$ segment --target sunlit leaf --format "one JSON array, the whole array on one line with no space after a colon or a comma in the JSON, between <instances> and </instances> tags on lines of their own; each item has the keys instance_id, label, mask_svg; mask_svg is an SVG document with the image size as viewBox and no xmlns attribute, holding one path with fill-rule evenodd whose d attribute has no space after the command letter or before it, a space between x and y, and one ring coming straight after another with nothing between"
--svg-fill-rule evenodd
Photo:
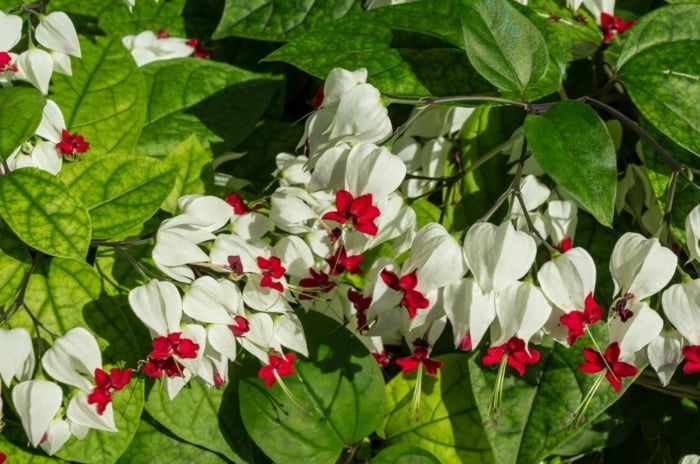
<instances>
[{"instance_id":1,"label":"sunlit leaf","mask_svg":"<svg viewBox=\"0 0 700 464\"><path fill-rule=\"evenodd\" d=\"M34 133L40 122L45 102L44 98L39 91L33 88L12 87L0 89L0 158L5 159Z\"/></svg>"}]
</instances>

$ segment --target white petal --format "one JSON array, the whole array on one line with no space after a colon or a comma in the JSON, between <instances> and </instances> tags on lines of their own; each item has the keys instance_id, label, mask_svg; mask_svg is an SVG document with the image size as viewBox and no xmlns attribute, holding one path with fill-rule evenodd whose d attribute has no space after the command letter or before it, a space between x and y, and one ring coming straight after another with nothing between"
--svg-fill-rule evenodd
<instances>
[{"instance_id":1,"label":"white petal","mask_svg":"<svg viewBox=\"0 0 700 464\"><path fill-rule=\"evenodd\" d=\"M175 285L169 282L151 280L148 284L136 287L129 292L129 302L135 314L153 333L163 336L173 332L179 332L182 309L182 301L179 293Z\"/></svg>"},{"instance_id":2,"label":"white petal","mask_svg":"<svg viewBox=\"0 0 700 464\"><path fill-rule=\"evenodd\" d=\"M274 333L274 323L272 319L268 314L261 313L252 314L248 319L249 325L249 332L244 335L239 341L245 350L265 363L269 362L269 357L268 353Z\"/></svg>"},{"instance_id":3,"label":"white petal","mask_svg":"<svg viewBox=\"0 0 700 464\"><path fill-rule=\"evenodd\" d=\"M44 94L48 94L48 89L53 69L53 60L50 54L43 50L36 48L32 48L18 55L17 62L17 66L18 70L15 76L19 79L28 81Z\"/></svg>"},{"instance_id":4,"label":"white petal","mask_svg":"<svg viewBox=\"0 0 700 464\"><path fill-rule=\"evenodd\" d=\"M512 337L516 336L524 340L526 344L534 334L540 330L548 320L552 309L541 290L533 285L521 282L514 282L496 295L496 313L501 330L497 339L491 341L491 346L497 346L506 342Z\"/></svg>"},{"instance_id":5,"label":"white petal","mask_svg":"<svg viewBox=\"0 0 700 464\"><path fill-rule=\"evenodd\" d=\"M493 292L484 293L474 279L467 278L446 286L443 291L443 304L444 310L453 327L455 347L459 347L465 335L469 335L474 348L478 346L481 340L496 316L495 296Z\"/></svg>"},{"instance_id":6,"label":"white petal","mask_svg":"<svg viewBox=\"0 0 700 464\"><path fill-rule=\"evenodd\" d=\"M593 292L595 288L596 274L595 262L584 248L572 248L558 257L543 264L538 273L538 280L543 291L549 300L556 306L566 312L577 310L582 311L585 307L584 303L588 294Z\"/></svg>"},{"instance_id":7,"label":"white petal","mask_svg":"<svg viewBox=\"0 0 700 464\"><path fill-rule=\"evenodd\" d=\"M34 447L38 446L62 404L63 393L60 387L55 383L43 380L31 380L17 384L12 391L12 399L17 413L20 417L25 433Z\"/></svg>"},{"instance_id":8,"label":"white petal","mask_svg":"<svg viewBox=\"0 0 700 464\"><path fill-rule=\"evenodd\" d=\"M53 51L51 54L53 61L54 66L53 67L54 72L68 76L72 76L72 68L70 56L64 53Z\"/></svg>"},{"instance_id":9,"label":"white petal","mask_svg":"<svg viewBox=\"0 0 700 464\"><path fill-rule=\"evenodd\" d=\"M690 258L700 262L700 204L692 209L686 218L685 223L686 240Z\"/></svg>"},{"instance_id":10,"label":"white petal","mask_svg":"<svg viewBox=\"0 0 700 464\"><path fill-rule=\"evenodd\" d=\"M670 250L662 246L657 239L647 239L638 233L624 233L617 242L613 250L610 261L610 269L615 285L614 295L632 293L634 301L639 301L658 292L669 282L675 271L677 260L676 255Z\"/></svg>"},{"instance_id":11,"label":"white petal","mask_svg":"<svg viewBox=\"0 0 700 464\"><path fill-rule=\"evenodd\" d=\"M30 155L37 168L41 169L55 175L62 169L62 159L57 150L54 143L40 141L34 147Z\"/></svg>"},{"instance_id":12,"label":"white petal","mask_svg":"<svg viewBox=\"0 0 700 464\"><path fill-rule=\"evenodd\" d=\"M71 20L68 15L62 12L53 12L45 16L41 17L39 24L35 30L35 37L40 44L50 49L80 58L81 56L80 46L75 28Z\"/></svg>"},{"instance_id":13,"label":"white petal","mask_svg":"<svg viewBox=\"0 0 700 464\"><path fill-rule=\"evenodd\" d=\"M213 324L208 327L207 334L208 347L210 347L222 355L235 362L237 355L237 347L236 338L228 326L217 324Z\"/></svg>"},{"instance_id":14,"label":"white petal","mask_svg":"<svg viewBox=\"0 0 700 464\"><path fill-rule=\"evenodd\" d=\"M77 327L70 330L63 336L57 339L52 347L43 354L42 365L45 371L53 378L63 383L74 386L84 391L92 390L95 370L102 367L101 351L95 338L92 334L82 327Z\"/></svg>"},{"instance_id":15,"label":"white petal","mask_svg":"<svg viewBox=\"0 0 700 464\"><path fill-rule=\"evenodd\" d=\"M369 84L360 84L343 95L338 106L337 111L329 128L330 141L334 143L341 142L381 142L391 135L392 127L387 108L382 104L380 92L373 86Z\"/></svg>"},{"instance_id":16,"label":"white petal","mask_svg":"<svg viewBox=\"0 0 700 464\"><path fill-rule=\"evenodd\" d=\"M662 333L650 342L647 348L647 354L650 364L657 373L659 379L663 386L668 386L675 370L682 360L682 340L681 335L676 331L670 332Z\"/></svg>"},{"instance_id":17,"label":"white petal","mask_svg":"<svg viewBox=\"0 0 700 464\"><path fill-rule=\"evenodd\" d=\"M308 356L308 350L303 328L301 323L296 314L291 312L282 315L274 321L274 338L276 342L304 356Z\"/></svg>"},{"instance_id":18,"label":"white petal","mask_svg":"<svg viewBox=\"0 0 700 464\"><path fill-rule=\"evenodd\" d=\"M0 376L4 385L9 386L14 377L20 380L24 380L33 373L35 360L33 347L31 337L25 329L19 328L8 330L0 329L0 353L4 353L0 358Z\"/></svg>"},{"instance_id":19,"label":"white petal","mask_svg":"<svg viewBox=\"0 0 700 464\"><path fill-rule=\"evenodd\" d=\"M468 231L464 241L464 249L469 267L484 293L494 289L498 291L525 275L530 268L534 260L536 252L536 245L533 238L524 232L516 231L509 222L505 222L499 226L484 222L480 222L473 225Z\"/></svg>"},{"instance_id":20,"label":"white petal","mask_svg":"<svg viewBox=\"0 0 700 464\"><path fill-rule=\"evenodd\" d=\"M229 220L233 213L233 207L223 200L217 197L212 196L192 195L187 195L180 198L178 202L179 206L183 213L192 218L195 224L202 227L211 232L215 231L223 227Z\"/></svg>"},{"instance_id":21,"label":"white petal","mask_svg":"<svg viewBox=\"0 0 700 464\"><path fill-rule=\"evenodd\" d=\"M0 51L8 51L14 47L21 39L22 27L23 22L21 17L16 15L8 15L1 11L0 12Z\"/></svg>"},{"instance_id":22,"label":"white petal","mask_svg":"<svg viewBox=\"0 0 700 464\"><path fill-rule=\"evenodd\" d=\"M648 345L652 340L658 336L663 328L663 320L656 311L650 308L647 304L642 302L633 304L629 309L633 312L633 316L623 323L619 317L612 318L609 322L609 336L610 342L619 341L621 357L629 357L633 356Z\"/></svg>"},{"instance_id":23,"label":"white petal","mask_svg":"<svg viewBox=\"0 0 700 464\"><path fill-rule=\"evenodd\" d=\"M243 300L239 289L233 282L226 280L216 280L209 276L204 276L195 280L190 289L183 298L183 312L194 319L201 322L228 325L234 324L234 315L243 313Z\"/></svg>"},{"instance_id":24,"label":"white petal","mask_svg":"<svg viewBox=\"0 0 700 464\"><path fill-rule=\"evenodd\" d=\"M406 173L406 167L399 157L390 153L385 147L379 147L370 143L359 143L353 147L347 157L347 162L345 172L345 188L356 196L368 193L372 193L374 202L387 196L401 185Z\"/></svg>"},{"instance_id":25,"label":"white petal","mask_svg":"<svg viewBox=\"0 0 700 464\"><path fill-rule=\"evenodd\" d=\"M308 244L299 237L290 235L281 238L274 246L274 255L280 258L286 269L286 274L302 278L309 276L309 268L314 267L314 257Z\"/></svg>"},{"instance_id":26,"label":"white petal","mask_svg":"<svg viewBox=\"0 0 700 464\"><path fill-rule=\"evenodd\" d=\"M700 278L695 280L681 284L675 284L669 287L662 295L662 303L666 317L681 334L689 341L691 345L700 345Z\"/></svg>"},{"instance_id":27,"label":"white petal","mask_svg":"<svg viewBox=\"0 0 700 464\"><path fill-rule=\"evenodd\" d=\"M99 415L96 408L97 406L92 404L88 404L88 396L86 392L81 392L75 396L70 401L66 411L66 415L70 421L87 428L98 430L113 432L118 431L114 422L114 417L113 406L111 402L107 404L103 414Z\"/></svg>"},{"instance_id":28,"label":"white petal","mask_svg":"<svg viewBox=\"0 0 700 464\"><path fill-rule=\"evenodd\" d=\"M51 142L58 143L61 139L61 131L67 127L60 107L51 99L47 99L43 109L41 122L35 132L37 135Z\"/></svg>"},{"instance_id":29,"label":"white petal","mask_svg":"<svg viewBox=\"0 0 700 464\"><path fill-rule=\"evenodd\" d=\"M67 442L71 435L69 423L62 419L54 419L51 423L46 433L46 439L40 446L48 455L52 455L62 447Z\"/></svg>"},{"instance_id":30,"label":"white petal","mask_svg":"<svg viewBox=\"0 0 700 464\"><path fill-rule=\"evenodd\" d=\"M466 265L461 248L443 226L437 223L429 223L417 232L413 242L409 258L403 266L404 274L417 269L418 282L417 289L424 292L439 288L461 278L466 271Z\"/></svg>"},{"instance_id":31,"label":"white petal","mask_svg":"<svg viewBox=\"0 0 700 464\"><path fill-rule=\"evenodd\" d=\"M364 67L354 71L350 71L340 68L334 68L329 73L324 84L324 98L321 106L330 106L338 103L343 95L358 85L366 83L368 72Z\"/></svg>"}]
</instances>

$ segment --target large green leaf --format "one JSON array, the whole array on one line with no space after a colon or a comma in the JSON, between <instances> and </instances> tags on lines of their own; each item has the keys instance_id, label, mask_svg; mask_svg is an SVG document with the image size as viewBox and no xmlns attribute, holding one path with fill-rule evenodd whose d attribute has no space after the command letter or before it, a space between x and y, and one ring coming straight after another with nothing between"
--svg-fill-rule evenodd
<instances>
[{"instance_id":1,"label":"large green leaf","mask_svg":"<svg viewBox=\"0 0 700 464\"><path fill-rule=\"evenodd\" d=\"M122 363L134 368L143 354L138 352L136 340L118 305L102 293L102 283L96 272L86 264L73 260L54 258L40 264L30 278L25 297L25 306L49 333L60 336L70 329L78 326L86 328L95 334L102 352L102 357L104 365ZM127 387L113 394L115 424L120 432L114 433L91 430L83 440L78 440L74 437L56 454L69 461L104 463L115 462L128 446L137 428L144 402L143 381L134 376ZM22 308L12 319L12 325L34 331L34 321Z\"/></svg>"},{"instance_id":2,"label":"large green leaf","mask_svg":"<svg viewBox=\"0 0 700 464\"><path fill-rule=\"evenodd\" d=\"M344 0L329 2L318 2L314 0L251 0L244 2L237 0L226 0L223 15L212 37L218 39L230 36L238 36L261 40L286 41L298 36L309 30L313 25L325 23L343 16L351 12L361 10L362 0Z\"/></svg>"},{"instance_id":3,"label":"large green leaf","mask_svg":"<svg viewBox=\"0 0 700 464\"><path fill-rule=\"evenodd\" d=\"M86 40L81 41L82 59L73 61L73 77L53 74L53 97L62 110L69 132L78 131L90 144L90 149L84 156L92 157L115 151L130 153L136 145L144 120L145 106L145 83L142 75L129 53L121 43L120 37L108 38L96 37L94 43Z\"/></svg>"},{"instance_id":4,"label":"large green leaf","mask_svg":"<svg viewBox=\"0 0 700 464\"><path fill-rule=\"evenodd\" d=\"M284 383L300 403L293 402L276 383L268 390L257 376L258 363L250 363L241 380L240 393L241 415L246 428L260 448L275 462L296 463L334 463L341 454L345 446L360 441L374 430L381 419L384 408L384 382L377 364L366 348L353 334L333 320L316 312L311 312L302 318L309 350L309 359L297 359L294 365L295 374L283 378Z\"/></svg>"},{"instance_id":5,"label":"large green leaf","mask_svg":"<svg viewBox=\"0 0 700 464\"><path fill-rule=\"evenodd\" d=\"M372 459L372 464L393 464L399 462L403 464L440 464L440 460L431 453L421 447L402 444L393 445L383 449L377 456Z\"/></svg>"},{"instance_id":6,"label":"large green leaf","mask_svg":"<svg viewBox=\"0 0 700 464\"><path fill-rule=\"evenodd\" d=\"M34 133L40 122L45 102L44 98L39 91L33 88L9 87L0 90L0 158L5 159Z\"/></svg>"},{"instance_id":7,"label":"large green leaf","mask_svg":"<svg viewBox=\"0 0 700 464\"><path fill-rule=\"evenodd\" d=\"M476 402L482 417L487 420L485 430L499 464L528 464L540 462L559 446L588 426L603 412L619 399L633 382L625 378L622 392L616 393L604 380L587 409L577 424L574 412L599 375L582 373L577 367L584 361L582 353L583 347L592 345L588 337L582 337L571 348L556 344L553 348L537 347L541 357L538 363L528 367L524 376L520 377L509 367L503 385L502 402L497 411L489 412L497 375L495 369L481 367L479 356L473 356L469 363L469 372ZM604 346L603 340L607 327L601 323L593 329L599 345Z\"/></svg>"},{"instance_id":8,"label":"large green leaf","mask_svg":"<svg viewBox=\"0 0 700 464\"><path fill-rule=\"evenodd\" d=\"M188 194L203 194L213 186L214 180L214 175L212 167L212 152L203 147L194 135L193 135L175 147L173 151L168 154L164 161L169 166L176 172L176 178L169 195L163 204L161 208L174 214L177 208L179 197Z\"/></svg>"},{"instance_id":9,"label":"large green leaf","mask_svg":"<svg viewBox=\"0 0 700 464\"><path fill-rule=\"evenodd\" d=\"M370 82L386 93L405 96L456 95L490 92L494 90L470 65L462 50L447 42L424 34L409 33L386 26L367 22L362 14L345 18L317 28L277 50L264 59L274 61L285 61L317 77L324 79L332 68L339 67L350 69L367 68Z\"/></svg>"},{"instance_id":10,"label":"large green leaf","mask_svg":"<svg viewBox=\"0 0 700 464\"><path fill-rule=\"evenodd\" d=\"M412 410L412 400L416 386L416 373L398 375L386 386L387 392L386 417L376 432L390 444L412 444L429 451L445 463L468 463L479 464L496 462L488 440L472 393L467 365L468 356L457 354L449 354L434 358L445 363L435 377L423 372L422 388L418 413Z\"/></svg>"},{"instance_id":11,"label":"large green leaf","mask_svg":"<svg viewBox=\"0 0 700 464\"><path fill-rule=\"evenodd\" d=\"M525 135L531 152L542 168L561 187L567 191L603 225L612 225L617 184L617 168L615 148L605 124L591 108L581 102L573 101L564 101L556 104L542 115L527 115L525 122Z\"/></svg>"},{"instance_id":12,"label":"large green leaf","mask_svg":"<svg viewBox=\"0 0 700 464\"><path fill-rule=\"evenodd\" d=\"M92 217L93 238L113 238L143 223L155 213L171 191L175 177L175 170L167 164L155 159L133 156L120 156L103 159L96 159L74 164L72 168L61 172L60 177L75 197L80 198Z\"/></svg>"},{"instance_id":13,"label":"large green leaf","mask_svg":"<svg viewBox=\"0 0 700 464\"><path fill-rule=\"evenodd\" d=\"M185 140L194 132L201 142L221 142L229 150L249 134L276 96L281 84L280 76L254 73L221 62L191 58L150 63L142 68L147 81L148 91L148 102L146 124L138 149L140 153L152 155L165 156L180 142Z\"/></svg>"},{"instance_id":14,"label":"large green leaf","mask_svg":"<svg viewBox=\"0 0 700 464\"><path fill-rule=\"evenodd\" d=\"M31 262L31 257L28 251L21 241L12 233L2 221L0 221L0 308L2 308L14 298L19 290L24 274L28 269Z\"/></svg>"},{"instance_id":15,"label":"large green leaf","mask_svg":"<svg viewBox=\"0 0 700 464\"><path fill-rule=\"evenodd\" d=\"M119 463L127 464L140 462L154 464L188 463L207 464L224 464L228 461L214 453L188 443L181 441L155 426L141 419L137 432L127 450L119 459Z\"/></svg>"},{"instance_id":16,"label":"large green leaf","mask_svg":"<svg viewBox=\"0 0 700 464\"><path fill-rule=\"evenodd\" d=\"M463 25L465 47L470 61L476 70L491 83L501 90L517 94L524 98L529 87L544 77L549 67L549 56L545 40L534 24L507 1L496 2L484 0L476 0L469 2L463 1L460 13Z\"/></svg>"},{"instance_id":17,"label":"large green leaf","mask_svg":"<svg viewBox=\"0 0 700 464\"><path fill-rule=\"evenodd\" d=\"M23 242L39 251L51 255L79 259L85 259L91 237L91 224L89 215L85 207L67 188L58 178L44 171L32 168L24 168L0 177L0 215L12 230Z\"/></svg>"},{"instance_id":18,"label":"large green leaf","mask_svg":"<svg viewBox=\"0 0 700 464\"><path fill-rule=\"evenodd\" d=\"M700 156L700 107L694 103L700 100L700 33L697 26L700 22L700 4L678 4L658 9L647 15L631 30L618 60L619 76L631 98L644 116L663 133L688 150Z\"/></svg>"},{"instance_id":19,"label":"large green leaf","mask_svg":"<svg viewBox=\"0 0 700 464\"><path fill-rule=\"evenodd\" d=\"M154 384L149 393L145 407L149 414L164 427L181 439L225 456L234 462L249 464L259 462L258 453L241 423L237 393L237 384L234 380L222 389L208 388L199 382L192 380L173 400L169 399L166 390L159 381ZM235 376L237 371L233 371L230 375Z\"/></svg>"}]
</instances>

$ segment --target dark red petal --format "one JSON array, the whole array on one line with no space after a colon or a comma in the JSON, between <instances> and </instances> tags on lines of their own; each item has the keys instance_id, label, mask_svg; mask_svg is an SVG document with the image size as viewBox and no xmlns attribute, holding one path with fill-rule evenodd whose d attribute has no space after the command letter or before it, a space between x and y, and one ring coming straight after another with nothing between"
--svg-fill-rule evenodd
<instances>
[{"instance_id":1,"label":"dark red petal","mask_svg":"<svg viewBox=\"0 0 700 464\"><path fill-rule=\"evenodd\" d=\"M406 356L408 357L398 358L394 362L401 367L403 373L407 373L417 369L420 361L413 356Z\"/></svg>"}]
</instances>

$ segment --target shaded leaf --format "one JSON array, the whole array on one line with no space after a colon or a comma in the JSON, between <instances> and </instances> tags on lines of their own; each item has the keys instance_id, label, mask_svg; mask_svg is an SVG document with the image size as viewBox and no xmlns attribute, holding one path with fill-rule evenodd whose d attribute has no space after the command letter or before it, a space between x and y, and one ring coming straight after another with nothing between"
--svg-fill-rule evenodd
<instances>
[{"instance_id":1,"label":"shaded leaf","mask_svg":"<svg viewBox=\"0 0 700 464\"><path fill-rule=\"evenodd\" d=\"M260 448L275 462L296 463L334 463L346 445L359 441L374 431L382 416L384 408L384 383L377 364L364 345L350 332L332 319L312 311L300 317L306 334L309 351L308 359L298 358L294 365L295 374L283 377L284 384L302 404L295 404L276 382L269 390L257 376L258 362L250 362L242 375L240 389L241 415L246 428Z\"/></svg>"},{"instance_id":2,"label":"shaded leaf","mask_svg":"<svg viewBox=\"0 0 700 464\"><path fill-rule=\"evenodd\" d=\"M557 184L568 192L603 225L612 226L617 182L617 171L616 154L614 146L605 124L591 108L580 102L570 100L557 103L542 115L527 115L524 126L527 142L534 157L543 169Z\"/></svg>"},{"instance_id":3,"label":"shaded leaf","mask_svg":"<svg viewBox=\"0 0 700 464\"><path fill-rule=\"evenodd\" d=\"M86 40L81 41L82 59L73 61L73 76L53 74L53 97L63 113L67 127L71 133L77 130L90 144L90 149L82 157L92 157L105 154L112 151L131 152L135 146L143 125L145 109L145 83L142 75L129 53L121 43L120 37L109 38L97 37L94 43Z\"/></svg>"},{"instance_id":4,"label":"shaded leaf","mask_svg":"<svg viewBox=\"0 0 700 464\"><path fill-rule=\"evenodd\" d=\"M697 32L697 25L700 21L700 6L696 4L668 5L645 16L631 29L618 60L619 76L632 100L642 113L654 126L681 146L700 156L700 108L695 104L700 98L700 36Z\"/></svg>"},{"instance_id":5,"label":"shaded leaf","mask_svg":"<svg viewBox=\"0 0 700 464\"><path fill-rule=\"evenodd\" d=\"M236 382L231 382L224 388L218 389L206 387L197 381L191 381L172 401L168 397L167 392L159 380L152 387L147 397L146 409L152 417L176 436L183 440L221 454L235 462L245 464L257 462L254 446L244 428L240 418Z\"/></svg>"},{"instance_id":6,"label":"shaded leaf","mask_svg":"<svg viewBox=\"0 0 700 464\"><path fill-rule=\"evenodd\" d=\"M28 270L31 262L31 257L28 251L22 242L0 221L0 308L2 308L14 298L18 291L25 272Z\"/></svg>"},{"instance_id":7,"label":"shaded leaf","mask_svg":"<svg viewBox=\"0 0 700 464\"><path fill-rule=\"evenodd\" d=\"M445 95L457 95L493 91L492 86L487 82L471 67L462 50L454 45L435 38L426 39L426 35L406 32L365 21L363 14L342 19L318 28L282 47L266 57L265 61L285 61L323 80L334 67L349 69L368 68L368 81L385 93L408 96Z\"/></svg>"},{"instance_id":8,"label":"shaded leaf","mask_svg":"<svg viewBox=\"0 0 700 464\"><path fill-rule=\"evenodd\" d=\"M53 175L35 168L23 168L0 178L0 214L13 232L27 245L49 255L72 258L81 260L85 258L91 237L91 224L88 212L83 204L69 192L66 186Z\"/></svg>"},{"instance_id":9,"label":"shaded leaf","mask_svg":"<svg viewBox=\"0 0 700 464\"><path fill-rule=\"evenodd\" d=\"M184 195L191 194L204 194L214 184L214 175L211 163L213 158L211 152L202 146L193 134L183 142L176 146L174 150L170 152L164 161L176 174L176 179L168 196L162 206L164 210L174 214L177 208L179 198Z\"/></svg>"},{"instance_id":10,"label":"shaded leaf","mask_svg":"<svg viewBox=\"0 0 700 464\"><path fill-rule=\"evenodd\" d=\"M549 56L546 43L541 33L527 18L508 2L495 2L483 0L476 0L468 3L463 3L460 11L463 27L465 48L471 63L480 74L499 89L525 96L529 87L543 78L549 66Z\"/></svg>"},{"instance_id":11,"label":"shaded leaf","mask_svg":"<svg viewBox=\"0 0 700 464\"><path fill-rule=\"evenodd\" d=\"M351 12L361 10L363 0L341 0L327 3L310 0L295 1L291 0L253 0L245 2L234 0L226 0L223 15L213 35L214 40L232 36L238 36L261 40L286 41L298 36L306 32L315 25L325 23L341 17Z\"/></svg>"},{"instance_id":12,"label":"shaded leaf","mask_svg":"<svg viewBox=\"0 0 700 464\"><path fill-rule=\"evenodd\" d=\"M0 95L0 157L5 160L12 152L33 135L41 120L45 99L39 91L33 88L17 87L1 88Z\"/></svg>"},{"instance_id":13,"label":"shaded leaf","mask_svg":"<svg viewBox=\"0 0 700 464\"><path fill-rule=\"evenodd\" d=\"M481 418L472 394L467 365L468 356L457 354L449 354L434 358L445 363L434 377L423 372L421 397L418 412L411 411L413 394L416 384L416 372L409 374L399 374L387 384L387 402L385 419L376 432L390 444L408 444L417 446L428 451L444 462L458 462L479 464L496 462L484 429Z\"/></svg>"},{"instance_id":14,"label":"shaded leaf","mask_svg":"<svg viewBox=\"0 0 700 464\"><path fill-rule=\"evenodd\" d=\"M120 156L103 159L95 159L74 164L71 169L60 172L60 177L74 196L82 200L90 214L94 238L113 238L143 223L155 213L173 188L175 172L172 167L158 160L133 156Z\"/></svg>"},{"instance_id":15,"label":"shaded leaf","mask_svg":"<svg viewBox=\"0 0 700 464\"><path fill-rule=\"evenodd\" d=\"M431 453L421 447L401 444L397 445L393 445L383 449L377 456L372 459L372 464L393 464L399 462L403 464L440 464L440 460Z\"/></svg>"},{"instance_id":16,"label":"shaded leaf","mask_svg":"<svg viewBox=\"0 0 700 464\"><path fill-rule=\"evenodd\" d=\"M206 464L225 463L226 460L213 453L175 438L145 421L141 420L137 431L128 449L120 458L118 462L126 464L137 462L147 462L153 464L168 464L178 462L186 462Z\"/></svg>"}]
</instances>

